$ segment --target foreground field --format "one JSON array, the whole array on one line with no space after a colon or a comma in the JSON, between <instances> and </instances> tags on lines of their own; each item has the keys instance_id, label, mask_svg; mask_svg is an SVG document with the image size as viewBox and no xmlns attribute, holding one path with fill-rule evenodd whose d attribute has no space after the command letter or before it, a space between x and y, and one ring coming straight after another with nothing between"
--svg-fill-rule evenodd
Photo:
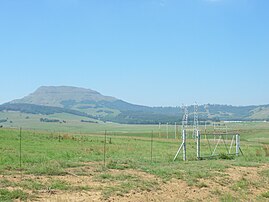
<instances>
[{"instance_id":1,"label":"foreground field","mask_svg":"<svg viewBox=\"0 0 269 202\"><path fill-rule=\"evenodd\" d=\"M41 132L30 130L22 130L22 134L18 129L0 129L0 201L22 200L27 201L154 201L269 201L269 127L268 123L237 123L229 126L241 134L241 147L245 156L233 157L222 155L218 158L196 161L194 145L189 139L187 161L183 162L180 156L174 163L173 158L181 140L176 139L160 137L158 131L149 132L148 129L152 126L143 126L134 132L128 131L128 126L123 126L125 130L107 132L106 137L99 133L80 134L71 133Z\"/></svg>"}]
</instances>

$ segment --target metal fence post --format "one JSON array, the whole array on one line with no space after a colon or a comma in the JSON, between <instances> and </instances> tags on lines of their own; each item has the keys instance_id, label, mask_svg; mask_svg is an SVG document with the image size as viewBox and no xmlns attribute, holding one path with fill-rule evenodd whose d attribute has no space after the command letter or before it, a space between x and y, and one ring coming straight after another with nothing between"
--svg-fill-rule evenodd
<instances>
[{"instance_id":1,"label":"metal fence post","mask_svg":"<svg viewBox=\"0 0 269 202\"><path fill-rule=\"evenodd\" d=\"M236 156L239 156L240 146L240 135L238 134L236 134Z\"/></svg>"},{"instance_id":2,"label":"metal fence post","mask_svg":"<svg viewBox=\"0 0 269 202\"><path fill-rule=\"evenodd\" d=\"M196 134L197 144L197 160L200 160L200 134L199 130L196 130Z\"/></svg>"},{"instance_id":3,"label":"metal fence post","mask_svg":"<svg viewBox=\"0 0 269 202\"><path fill-rule=\"evenodd\" d=\"M183 161L186 161L186 130L183 130L182 136L183 144Z\"/></svg>"}]
</instances>

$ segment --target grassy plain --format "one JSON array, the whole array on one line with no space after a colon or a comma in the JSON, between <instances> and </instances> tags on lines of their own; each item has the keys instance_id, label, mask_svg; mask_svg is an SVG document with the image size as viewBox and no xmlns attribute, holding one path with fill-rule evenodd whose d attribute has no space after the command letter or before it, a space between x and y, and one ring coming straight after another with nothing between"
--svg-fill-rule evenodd
<instances>
[{"instance_id":1,"label":"grassy plain","mask_svg":"<svg viewBox=\"0 0 269 202\"><path fill-rule=\"evenodd\" d=\"M68 199L72 201L87 199L93 201L107 200L124 201L144 201L148 200L159 201L172 201L178 199L182 201L197 201L201 200L214 201L244 201L248 200L261 201L269 200L268 196L269 180L269 123L226 123L227 127L231 130L241 134L241 146L244 156L229 158L224 154L219 158L197 161L195 157L195 145L192 139L188 139L187 152L188 161L183 162L181 156L174 162L173 158L181 142L180 138L174 139L174 126L169 127L169 136L167 140L166 126L162 126L160 134L157 125L124 125L108 123L92 124L80 123L80 118L69 120L66 125L54 123L37 123L45 125L39 128L34 124L40 115L32 119L28 118L34 125L33 129L23 129L21 135L19 129L0 128L0 201L26 200L41 201L64 201ZM213 126L207 126L207 133L213 132ZM107 130L106 142L103 133ZM15 124L19 119L12 118ZM27 126L31 126L29 121Z\"/></svg>"}]
</instances>

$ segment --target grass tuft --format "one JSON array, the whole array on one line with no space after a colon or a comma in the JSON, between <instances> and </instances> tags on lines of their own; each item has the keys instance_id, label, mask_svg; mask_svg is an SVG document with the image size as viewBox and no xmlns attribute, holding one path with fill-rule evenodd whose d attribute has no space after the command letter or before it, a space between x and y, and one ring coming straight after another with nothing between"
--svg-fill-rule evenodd
<instances>
[{"instance_id":1,"label":"grass tuft","mask_svg":"<svg viewBox=\"0 0 269 202\"><path fill-rule=\"evenodd\" d=\"M42 190L46 189L46 186L43 184L35 180L29 179L26 180L18 184L18 186L22 187L23 189L34 190Z\"/></svg>"},{"instance_id":2,"label":"grass tuft","mask_svg":"<svg viewBox=\"0 0 269 202\"><path fill-rule=\"evenodd\" d=\"M16 190L10 191L6 189L0 189L0 201L11 201L15 200L26 201L29 197L30 196L21 190Z\"/></svg>"},{"instance_id":3,"label":"grass tuft","mask_svg":"<svg viewBox=\"0 0 269 202\"><path fill-rule=\"evenodd\" d=\"M29 169L27 173L29 173L37 175L49 175L54 176L65 175L66 173L61 165L58 161L52 160L54 161L44 162L43 162L39 164L35 164Z\"/></svg>"},{"instance_id":4,"label":"grass tuft","mask_svg":"<svg viewBox=\"0 0 269 202\"><path fill-rule=\"evenodd\" d=\"M50 183L49 187L50 189L63 190L69 190L70 188L70 184L64 181L60 180L54 180Z\"/></svg>"},{"instance_id":5,"label":"grass tuft","mask_svg":"<svg viewBox=\"0 0 269 202\"><path fill-rule=\"evenodd\" d=\"M239 201L230 193L225 193L220 199L220 201L225 202L230 202Z\"/></svg>"},{"instance_id":6,"label":"grass tuft","mask_svg":"<svg viewBox=\"0 0 269 202\"><path fill-rule=\"evenodd\" d=\"M207 188L209 186L207 184L203 182L199 182L196 186L200 188Z\"/></svg>"},{"instance_id":7,"label":"grass tuft","mask_svg":"<svg viewBox=\"0 0 269 202\"><path fill-rule=\"evenodd\" d=\"M268 191L264 193L262 193L262 197L267 198L269 199L269 191Z\"/></svg>"}]
</instances>

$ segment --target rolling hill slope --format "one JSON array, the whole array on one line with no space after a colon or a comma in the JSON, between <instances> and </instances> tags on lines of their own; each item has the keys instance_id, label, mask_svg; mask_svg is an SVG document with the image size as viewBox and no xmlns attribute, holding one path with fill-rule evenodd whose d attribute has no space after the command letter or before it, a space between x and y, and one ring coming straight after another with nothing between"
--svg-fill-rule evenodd
<instances>
[{"instance_id":1,"label":"rolling hill slope","mask_svg":"<svg viewBox=\"0 0 269 202\"><path fill-rule=\"evenodd\" d=\"M167 123L180 122L182 115L182 110L178 107L150 107L132 104L110 96L105 96L95 91L88 89L65 86L44 86L39 88L33 93L21 99L14 100L8 103L0 105L0 111L18 111L33 114L43 114L45 115L59 113L65 113L105 121L109 121L121 123L144 124ZM203 105L199 106L199 116L200 120L269 120L269 105L257 106L242 106L216 105L210 104L206 107ZM192 120L193 106L189 106L190 120Z\"/></svg>"}]
</instances>

